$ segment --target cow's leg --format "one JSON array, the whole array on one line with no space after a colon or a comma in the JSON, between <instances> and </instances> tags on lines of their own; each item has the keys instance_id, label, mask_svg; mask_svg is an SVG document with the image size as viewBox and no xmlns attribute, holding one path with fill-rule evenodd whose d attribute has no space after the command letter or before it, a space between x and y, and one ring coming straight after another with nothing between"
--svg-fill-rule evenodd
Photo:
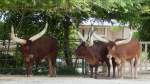
<instances>
[{"instance_id":1,"label":"cow's leg","mask_svg":"<svg viewBox=\"0 0 150 84\"><path fill-rule=\"evenodd\" d=\"M93 67L94 66L90 65L90 72L91 72L90 76L92 79L93 75Z\"/></svg>"},{"instance_id":2,"label":"cow's leg","mask_svg":"<svg viewBox=\"0 0 150 84\"><path fill-rule=\"evenodd\" d=\"M25 56L24 61L26 65L26 69L27 77L33 76L32 75L32 68L33 60L30 59L30 57L26 57Z\"/></svg>"},{"instance_id":3,"label":"cow's leg","mask_svg":"<svg viewBox=\"0 0 150 84\"><path fill-rule=\"evenodd\" d=\"M50 67L51 71L50 73L53 75L50 75L56 77L56 63L57 51L56 50L52 52L51 52L49 56L49 60L51 60L49 62L51 61L51 64L49 63L49 67ZM51 65L51 68L50 66Z\"/></svg>"},{"instance_id":4,"label":"cow's leg","mask_svg":"<svg viewBox=\"0 0 150 84\"><path fill-rule=\"evenodd\" d=\"M125 73L125 63L123 62L120 67L120 74L121 76L119 77L123 78L123 73Z\"/></svg>"},{"instance_id":5,"label":"cow's leg","mask_svg":"<svg viewBox=\"0 0 150 84\"><path fill-rule=\"evenodd\" d=\"M118 75L117 73L118 77L120 77L119 66L118 64L117 69Z\"/></svg>"},{"instance_id":6,"label":"cow's leg","mask_svg":"<svg viewBox=\"0 0 150 84\"><path fill-rule=\"evenodd\" d=\"M28 64L27 62L27 77L31 77L32 75L32 65L30 61Z\"/></svg>"},{"instance_id":7,"label":"cow's leg","mask_svg":"<svg viewBox=\"0 0 150 84\"><path fill-rule=\"evenodd\" d=\"M108 71L107 72L108 66L107 65L104 61L104 63L102 63L102 73L104 73L104 76Z\"/></svg>"},{"instance_id":8,"label":"cow's leg","mask_svg":"<svg viewBox=\"0 0 150 84\"><path fill-rule=\"evenodd\" d=\"M118 64L117 68L118 70L118 78L122 77L121 76L121 64Z\"/></svg>"},{"instance_id":9,"label":"cow's leg","mask_svg":"<svg viewBox=\"0 0 150 84\"><path fill-rule=\"evenodd\" d=\"M54 54L52 58L51 56L52 66L53 70L52 68L53 71L52 72L54 77L56 77L56 56Z\"/></svg>"},{"instance_id":10,"label":"cow's leg","mask_svg":"<svg viewBox=\"0 0 150 84\"><path fill-rule=\"evenodd\" d=\"M134 78L137 78L137 68L140 60L137 58L135 58L134 65Z\"/></svg>"},{"instance_id":11,"label":"cow's leg","mask_svg":"<svg viewBox=\"0 0 150 84\"><path fill-rule=\"evenodd\" d=\"M51 58L49 56L48 59L48 76L52 77L53 75L53 71Z\"/></svg>"},{"instance_id":12,"label":"cow's leg","mask_svg":"<svg viewBox=\"0 0 150 84\"><path fill-rule=\"evenodd\" d=\"M52 69L53 67L52 71L53 69L52 73L55 78L56 76L56 65L53 65L52 63Z\"/></svg>"},{"instance_id":13,"label":"cow's leg","mask_svg":"<svg viewBox=\"0 0 150 84\"><path fill-rule=\"evenodd\" d=\"M53 66L53 74L54 72L53 76L56 77L56 66Z\"/></svg>"},{"instance_id":14,"label":"cow's leg","mask_svg":"<svg viewBox=\"0 0 150 84\"><path fill-rule=\"evenodd\" d=\"M111 68L110 64L109 59L106 59L106 63L108 68L108 77L110 77L110 66Z\"/></svg>"},{"instance_id":15,"label":"cow's leg","mask_svg":"<svg viewBox=\"0 0 150 84\"><path fill-rule=\"evenodd\" d=\"M113 78L117 77L116 76L116 72L115 74L116 69L116 65L117 65L114 58L112 58L112 62L113 70Z\"/></svg>"},{"instance_id":16,"label":"cow's leg","mask_svg":"<svg viewBox=\"0 0 150 84\"><path fill-rule=\"evenodd\" d=\"M131 76L133 79L133 59L132 61L131 59L130 64L131 70L130 68L131 72Z\"/></svg>"},{"instance_id":17,"label":"cow's leg","mask_svg":"<svg viewBox=\"0 0 150 84\"><path fill-rule=\"evenodd\" d=\"M95 79L97 79L97 75L98 65L96 65L95 68Z\"/></svg>"},{"instance_id":18,"label":"cow's leg","mask_svg":"<svg viewBox=\"0 0 150 84\"><path fill-rule=\"evenodd\" d=\"M137 78L137 65L135 65L134 68L134 78Z\"/></svg>"}]
</instances>

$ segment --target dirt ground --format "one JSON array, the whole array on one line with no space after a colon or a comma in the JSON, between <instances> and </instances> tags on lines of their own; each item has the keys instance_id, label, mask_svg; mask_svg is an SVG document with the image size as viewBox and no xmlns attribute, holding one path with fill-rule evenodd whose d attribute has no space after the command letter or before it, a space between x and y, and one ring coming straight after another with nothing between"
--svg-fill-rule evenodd
<instances>
[{"instance_id":1,"label":"dirt ground","mask_svg":"<svg viewBox=\"0 0 150 84\"><path fill-rule=\"evenodd\" d=\"M150 70L143 70L145 71L140 71L137 79L131 79L131 77L129 73L128 72L124 75L124 79L114 79L106 77L103 77L99 76L98 79L88 78L90 77L78 76L59 76L55 77L41 76L37 76L27 77L23 75L0 75L0 84L150 84Z\"/></svg>"}]
</instances>

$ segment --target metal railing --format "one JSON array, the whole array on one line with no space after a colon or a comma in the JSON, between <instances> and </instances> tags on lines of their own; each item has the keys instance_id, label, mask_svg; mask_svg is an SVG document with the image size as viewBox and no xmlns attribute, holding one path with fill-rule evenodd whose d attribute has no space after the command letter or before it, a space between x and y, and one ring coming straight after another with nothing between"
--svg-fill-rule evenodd
<instances>
[{"instance_id":1,"label":"metal railing","mask_svg":"<svg viewBox=\"0 0 150 84\"><path fill-rule=\"evenodd\" d=\"M144 69L147 70L148 68L149 67L150 67L150 66L149 66L148 66L150 62L148 58L149 56L150 58L150 52L149 54L150 50L149 52L150 48L150 42L144 41L146 42L142 41L144 42L140 42L141 46L141 54L140 58L141 56L140 61L140 69Z\"/></svg>"}]
</instances>

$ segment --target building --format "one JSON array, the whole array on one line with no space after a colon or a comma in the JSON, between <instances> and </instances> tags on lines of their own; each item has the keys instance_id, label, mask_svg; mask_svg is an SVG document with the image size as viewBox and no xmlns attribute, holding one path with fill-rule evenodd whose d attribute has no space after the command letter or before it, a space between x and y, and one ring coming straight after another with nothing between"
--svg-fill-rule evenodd
<instances>
[{"instance_id":1,"label":"building","mask_svg":"<svg viewBox=\"0 0 150 84\"><path fill-rule=\"evenodd\" d=\"M112 23L106 22L101 23L97 22L93 24L94 29L96 30L96 34L100 35L98 36L102 35L108 39L110 40L121 39L119 38L125 39L129 37L130 35L130 30L128 26L126 25L120 25L120 24L116 22L117 23L112 25ZM79 31L83 34L84 34L85 37L89 36L88 35L88 33L91 28L91 23L87 21L82 23L81 23L79 27ZM94 39L96 39L95 37Z\"/></svg>"}]
</instances>

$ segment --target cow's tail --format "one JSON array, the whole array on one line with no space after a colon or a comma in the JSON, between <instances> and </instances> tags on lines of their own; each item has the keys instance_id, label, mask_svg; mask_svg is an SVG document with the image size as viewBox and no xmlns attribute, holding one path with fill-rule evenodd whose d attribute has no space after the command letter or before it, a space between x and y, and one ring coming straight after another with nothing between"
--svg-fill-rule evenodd
<instances>
[{"instance_id":1,"label":"cow's tail","mask_svg":"<svg viewBox=\"0 0 150 84\"><path fill-rule=\"evenodd\" d=\"M138 74L137 74L139 63L140 65L140 56L137 55L135 58L133 66L134 66L134 78L138 78L137 77Z\"/></svg>"},{"instance_id":2,"label":"cow's tail","mask_svg":"<svg viewBox=\"0 0 150 84\"><path fill-rule=\"evenodd\" d=\"M134 67L139 65L141 61L140 58L141 53L140 46L138 50L137 49L137 54L136 54L134 63Z\"/></svg>"}]
</instances>

